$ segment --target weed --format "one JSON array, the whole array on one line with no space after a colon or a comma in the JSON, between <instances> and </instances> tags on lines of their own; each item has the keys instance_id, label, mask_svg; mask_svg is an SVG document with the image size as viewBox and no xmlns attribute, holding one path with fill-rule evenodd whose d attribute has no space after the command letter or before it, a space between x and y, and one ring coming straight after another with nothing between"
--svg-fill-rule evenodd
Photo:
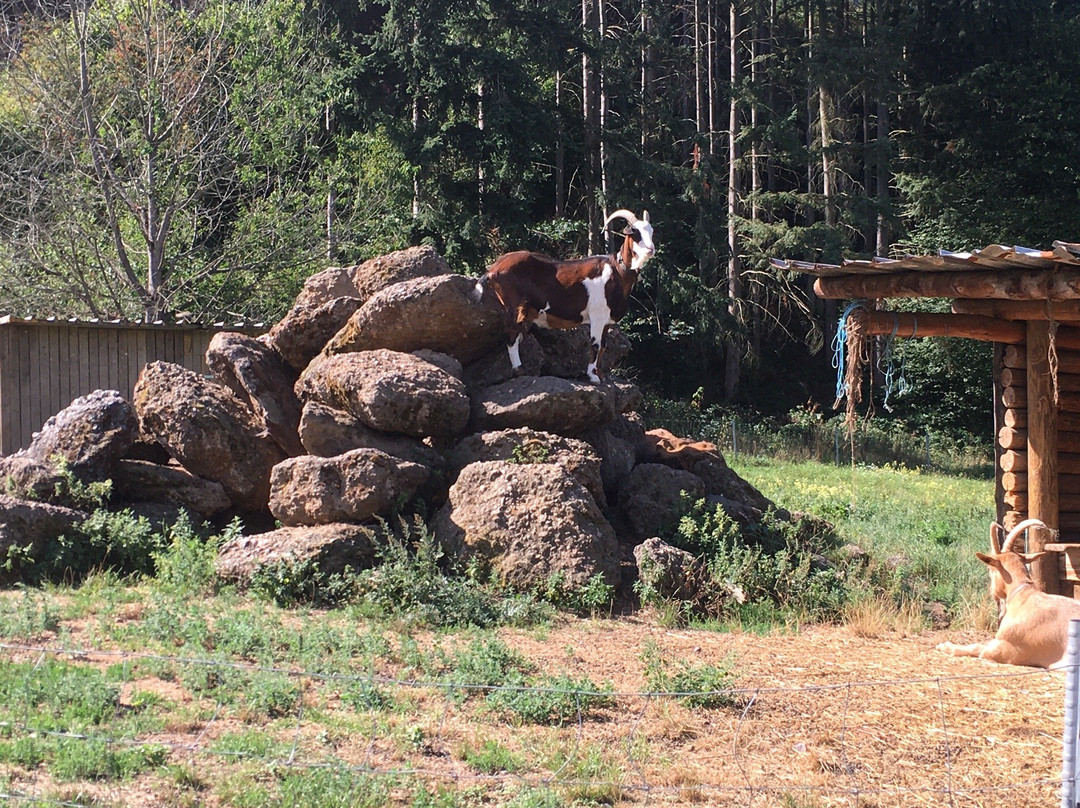
<instances>
[{"instance_id":1,"label":"weed","mask_svg":"<svg viewBox=\"0 0 1080 808\"><path fill-rule=\"evenodd\" d=\"M567 675L542 677L537 683L530 683L520 674L512 674L504 686L488 694L487 703L492 707L514 714L525 723L560 724L586 717L597 709L613 706L613 700L609 694L612 690L610 683L600 687L588 679L576 680Z\"/></svg>"},{"instance_id":2,"label":"weed","mask_svg":"<svg viewBox=\"0 0 1080 808\"><path fill-rule=\"evenodd\" d=\"M301 691L298 681L284 674L265 672L259 672L252 677L245 687L244 703L252 712L274 718L295 714L297 710Z\"/></svg>"},{"instance_id":3,"label":"weed","mask_svg":"<svg viewBox=\"0 0 1080 808\"><path fill-rule=\"evenodd\" d=\"M156 587L164 592L182 594L186 597L212 592L216 579L214 564L218 547L242 533L242 523L235 518L225 529L220 536L204 537L195 528L185 513L165 532L164 542L154 556Z\"/></svg>"},{"instance_id":4,"label":"weed","mask_svg":"<svg viewBox=\"0 0 1080 808\"><path fill-rule=\"evenodd\" d=\"M706 664L694 665L684 661L679 661L672 672L670 664L664 659L661 649L653 640L648 640L642 652L641 658L645 666L646 685L653 691L676 694L680 702L690 708L712 708L738 706L739 700L733 692L737 679L733 672L734 662L730 656L719 665Z\"/></svg>"},{"instance_id":5,"label":"weed","mask_svg":"<svg viewBox=\"0 0 1080 808\"><path fill-rule=\"evenodd\" d=\"M513 650L496 637L473 640L467 648L456 653L450 678L453 683L463 688L462 696L467 698L472 689L501 686L515 675L530 671L533 666L518 652Z\"/></svg>"},{"instance_id":6,"label":"weed","mask_svg":"<svg viewBox=\"0 0 1080 808\"><path fill-rule=\"evenodd\" d=\"M520 757L495 740L488 739L484 741L479 750L468 747L462 752L462 759L472 767L485 774L495 774L504 772L511 773L524 769L524 764Z\"/></svg>"},{"instance_id":7,"label":"weed","mask_svg":"<svg viewBox=\"0 0 1080 808\"><path fill-rule=\"evenodd\" d=\"M281 607L291 607L303 604L331 607L347 602L354 596L353 572L329 574L322 570L315 559L298 560L289 558L261 565L251 575L248 588L256 596L272 602Z\"/></svg>"},{"instance_id":8,"label":"weed","mask_svg":"<svg viewBox=\"0 0 1080 808\"><path fill-rule=\"evenodd\" d=\"M351 682L341 694L341 701L357 710L376 711L384 711L392 708L394 702L393 697L380 688L370 679L359 679Z\"/></svg>"},{"instance_id":9,"label":"weed","mask_svg":"<svg viewBox=\"0 0 1080 808\"><path fill-rule=\"evenodd\" d=\"M412 523L400 518L397 529L381 528L385 540L379 553L381 562L378 567L357 573L357 592L359 597L382 613L404 617L413 623L432 626L468 626L487 627L506 622L499 596L486 587L477 577L460 574L461 570L444 569L444 552L418 516Z\"/></svg>"},{"instance_id":10,"label":"weed","mask_svg":"<svg viewBox=\"0 0 1080 808\"><path fill-rule=\"evenodd\" d=\"M539 440L531 439L515 446L508 462L519 464L534 464L547 462L551 455L551 447Z\"/></svg>"},{"instance_id":11,"label":"weed","mask_svg":"<svg viewBox=\"0 0 1080 808\"><path fill-rule=\"evenodd\" d=\"M601 612L610 610L615 594L615 587L609 584L601 573L594 574L583 586L574 587L569 584L564 573L557 572L550 575L541 587L537 588L534 593L537 598L552 604L556 608L573 612L577 614L595 616Z\"/></svg>"},{"instance_id":12,"label":"weed","mask_svg":"<svg viewBox=\"0 0 1080 808\"><path fill-rule=\"evenodd\" d=\"M47 765L51 775L61 781L94 780L113 780L131 777L146 770L161 767L167 758L167 749L159 745L146 745L127 747L120 747L93 739L75 739L61 738L56 743L55 756Z\"/></svg>"},{"instance_id":13,"label":"weed","mask_svg":"<svg viewBox=\"0 0 1080 808\"><path fill-rule=\"evenodd\" d=\"M76 731L102 723L115 715L119 701L119 687L106 681L104 674L93 668L69 664L48 659L39 665L24 663L0 663L0 706L0 711L18 706L35 709L35 721L38 728L57 731Z\"/></svg>"},{"instance_id":14,"label":"weed","mask_svg":"<svg viewBox=\"0 0 1080 808\"><path fill-rule=\"evenodd\" d=\"M0 602L0 636L16 639L31 640L56 631L60 625L60 620L54 610L52 602L38 590L24 588L17 600L5 599Z\"/></svg>"}]
</instances>

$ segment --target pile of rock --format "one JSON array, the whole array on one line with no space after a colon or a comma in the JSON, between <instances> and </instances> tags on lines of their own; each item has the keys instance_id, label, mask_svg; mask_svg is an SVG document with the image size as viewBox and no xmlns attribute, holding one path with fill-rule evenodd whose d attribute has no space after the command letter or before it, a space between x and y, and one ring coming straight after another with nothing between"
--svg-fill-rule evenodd
<instances>
[{"instance_id":1,"label":"pile of rock","mask_svg":"<svg viewBox=\"0 0 1080 808\"><path fill-rule=\"evenodd\" d=\"M526 589L560 572L569 585L581 585L597 573L616 586L634 562L634 548L670 527L679 510L680 493L713 498L739 520L758 520L773 504L731 471L713 445L691 444L663 431L648 433L638 412L643 400L636 386L613 377L598 386L583 380L590 350L587 329L535 332L521 345L525 374L514 377L503 342L500 312L494 299L476 295L475 280L454 273L432 249L418 246L354 266L328 269L309 278L290 312L262 338L220 332L207 350L211 379L170 363L154 362L144 367L130 404L116 391L96 391L49 420L26 450L0 460L0 473L15 491L31 492L32 500L0 496L0 558L13 543L34 551L83 515L56 503L57 480L66 472L84 481L113 479L115 506L165 518L183 508L202 519L223 520L239 513L250 526L278 522L282 527L235 540L220 550L219 573L241 581L260 564L282 558L313 559L330 570L370 564L376 550L362 525L423 498L437 539L459 558L480 555L510 585ZM627 353L629 343L616 327L609 336L605 373Z\"/></svg>"}]
</instances>

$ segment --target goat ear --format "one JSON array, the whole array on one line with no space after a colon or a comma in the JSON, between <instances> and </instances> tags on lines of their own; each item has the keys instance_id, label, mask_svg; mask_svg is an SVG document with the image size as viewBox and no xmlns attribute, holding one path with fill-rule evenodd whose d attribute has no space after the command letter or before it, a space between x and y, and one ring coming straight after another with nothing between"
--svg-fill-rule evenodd
<instances>
[{"instance_id":1,"label":"goat ear","mask_svg":"<svg viewBox=\"0 0 1080 808\"><path fill-rule=\"evenodd\" d=\"M1048 554L1045 550L1039 552L1018 554L1025 564L1030 564L1036 560Z\"/></svg>"},{"instance_id":2,"label":"goat ear","mask_svg":"<svg viewBox=\"0 0 1080 808\"><path fill-rule=\"evenodd\" d=\"M985 554L980 552L975 552L976 558L989 566L997 566L997 560L994 556Z\"/></svg>"},{"instance_id":3,"label":"goat ear","mask_svg":"<svg viewBox=\"0 0 1080 808\"><path fill-rule=\"evenodd\" d=\"M649 214L647 210L643 210L642 216L641 218L643 221L648 223L650 221L649 216Z\"/></svg>"}]
</instances>

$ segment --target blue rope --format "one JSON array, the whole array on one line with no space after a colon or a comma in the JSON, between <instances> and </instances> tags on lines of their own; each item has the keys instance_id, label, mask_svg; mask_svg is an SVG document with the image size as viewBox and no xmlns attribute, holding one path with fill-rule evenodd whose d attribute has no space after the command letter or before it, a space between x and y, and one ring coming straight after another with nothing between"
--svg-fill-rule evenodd
<instances>
[{"instance_id":1,"label":"blue rope","mask_svg":"<svg viewBox=\"0 0 1080 808\"><path fill-rule=\"evenodd\" d=\"M886 340L878 364L878 369L882 372L884 381L884 390L883 407L888 412L893 411L888 402L894 389L896 390L896 397L900 398L910 390L911 386L906 378L905 361L906 357L904 349L895 350L896 343L895 339L898 329L898 318L894 318L894 330ZM917 318L913 332L913 338L917 330Z\"/></svg>"},{"instance_id":2,"label":"blue rope","mask_svg":"<svg viewBox=\"0 0 1080 808\"><path fill-rule=\"evenodd\" d=\"M841 315L838 324L831 346L833 352L832 367L837 370L836 394L837 405L847 394L848 388L845 382L845 361L847 334L847 321L851 313L858 308L865 308L865 303L861 301L856 301L848 304Z\"/></svg>"}]
</instances>

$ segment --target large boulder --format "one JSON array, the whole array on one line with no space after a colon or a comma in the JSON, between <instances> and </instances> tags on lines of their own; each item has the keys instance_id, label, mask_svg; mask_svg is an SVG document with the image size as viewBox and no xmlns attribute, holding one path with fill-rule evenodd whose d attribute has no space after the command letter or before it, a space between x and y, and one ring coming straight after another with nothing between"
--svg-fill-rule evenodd
<instances>
[{"instance_id":1,"label":"large boulder","mask_svg":"<svg viewBox=\"0 0 1080 808\"><path fill-rule=\"evenodd\" d=\"M225 580L246 586L255 572L261 567L278 563L296 563L313 562L319 571L327 575L341 573L348 569L362 569L372 565L376 550L370 530L354 524L328 524L319 526L286 527L262 534L236 537L222 546L215 561L216 575Z\"/></svg>"},{"instance_id":2,"label":"large boulder","mask_svg":"<svg viewBox=\"0 0 1080 808\"><path fill-rule=\"evenodd\" d=\"M582 434L581 439L591 446L600 459L600 475L604 482L604 488L610 497L616 497L623 482L637 464L646 458L642 452L645 430L638 415L633 413L618 416L602 427L597 427Z\"/></svg>"},{"instance_id":3,"label":"large boulder","mask_svg":"<svg viewBox=\"0 0 1080 808\"><path fill-rule=\"evenodd\" d=\"M77 510L59 506L19 499L11 496L0 494L0 558L10 563L0 564L0 583L9 583L17 579L22 558L38 562L51 541L73 529L87 517L86 513Z\"/></svg>"},{"instance_id":4,"label":"large boulder","mask_svg":"<svg viewBox=\"0 0 1080 808\"><path fill-rule=\"evenodd\" d=\"M368 298L384 287L413 278L447 274L451 271L443 258L430 246L408 248L372 259L357 266L328 268L309 277L305 282L290 311L260 341L275 349L296 372L302 371Z\"/></svg>"},{"instance_id":5,"label":"large boulder","mask_svg":"<svg viewBox=\"0 0 1080 808\"><path fill-rule=\"evenodd\" d=\"M729 514L743 522L758 520L761 514L773 510L781 519L788 519L790 515L729 467L718 447L713 443L705 441L695 441L677 436L665 429L658 428L646 431L645 437L650 447L653 460L673 468L689 471L702 480L706 494L719 500Z\"/></svg>"},{"instance_id":6,"label":"large boulder","mask_svg":"<svg viewBox=\"0 0 1080 808\"><path fill-rule=\"evenodd\" d=\"M636 539L640 541L653 536L664 535L674 528L683 510L683 494L695 500L705 497L704 483L692 473L655 463L646 463L637 465L626 479L619 492L619 505L625 519Z\"/></svg>"},{"instance_id":7,"label":"large boulder","mask_svg":"<svg viewBox=\"0 0 1080 808\"><path fill-rule=\"evenodd\" d=\"M527 428L476 433L463 439L448 455L451 481L455 480L463 468L476 462L502 460L520 464L554 463L562 467L588 490L598 505L603 507L607 504L601 476L601 461L585 441Z\"/></svg>"},{"instance_id":8,"label":"large boulder","mask_svg":"<svg viewBox=\"0 0 1080 808\"><path fill-rule=\"evenodd\" d=\"M534 328L533 333L540 345L543 353L543 360L540 373L544 375L557 376L571 379L584 378L592 358L592 339L589 325L584 325L569 329ZM602 376L607 377L613 368L627 356L630 350L630 341L617 325L612 324L607 331L604 350L599 366Z\"/></svg>"},{"instance_id":9,"label":"large boulder","mask_svg":"<svg viewBox=\"0 0 1080 808\"><path fill-rule=\"evenodd\" d=\"M153 362L144 368L135 387L134 402L142 432L158 441L186 469L197 476L220 483L235 506L240 510L257 511L265 508L269 499L270 469L285 458L285 453L267 434L253 412L227 388L180 366L164 362Z\"/></svg>"},{"instance_id":10,"label":"large boulder","mask_svg":"<svg viewBox=\"0 0 1080 808\"><path fill-rule=\"evenodd\" d=\"M212 337L206 352L207 365L217 379L248 404L265 429L288 456L302 455L303 449L298 434L301 406L293 390L297 375L284 361L278 353L252 337L236 332L219 332Z\"/></svg>"},{"instance_id":11,"label":"large boulder","mask_svg":"<svg viewBox=\"0 0 1080 808\"><path fill-rule=\"evenodd\" d=\"M358 448L377 449L387 454L435 469L441 469L445 464L441 454L418 440L404 435L381 432L370 427L350 413L330 407L316 401L309 401L304 407L301 418L300 433L302 443L309 454L324 457L333 457Z\"/></svg>"},{"instance_id":12,"label":"large boulder","mask_svg":"<svg viewBox=\"0 0 1080 808\"><path fill-rule=\"evenodd\" d=\"M54 465L61 460L75 476L85 480L103 480L111 475L114 465L134 443L138 435L138 422L134 408L117 390L97 390L85 396L77 398L66 408L49 418L34 435L30 445L16 454L40 464Z\"/></svg>"},{"instance_id":13,"label":"large boulder","mask_svg":"<svg viewBox=\"0 0 1080 808\"><path fill-rule=\"evenodd\" d=\"M515 371L511 364L506 344L502 341L481 356L465 366L463 379L470 391L478 390L508 381L520 375L529 376L541 375L544 359L543 351L536 337L530 331L523 334L519 348L519 354L522 364L520 373Z\"/></svg>"},{"instance_id":14,"label":"large boulder","mask_svg":"<svg viewBox=\"0 0 1080 808\"><path fill-rule=\"evenodd\" d=\"M464 431L469 419L469 400L464 384L444 370L414 355L387 350L374 350L321 357L311 363L297 382L296 393L305 404L314 401L351 414L372 428L384 432L399 433L417 438L454 436Z\"/></svg>"},{"instance_id":15,"label":"large boulder","mask_svg":"<svg viewBox=\"0 0 1080 808\"><path fill-rule=\"evenodd\" d=\"M299 373L321 352L329 340L346 325L349 319L364 302L356 297L339 297L325 302L297 302L281 321L274 325L269 332L257 339L276 351L295 372Z\"/></svg>"},{"instance_id":16,"label":"large boulder","mask_svg":"<svg viewBox=\"0 0 1080 808\"><path fill-rule=\"evenodd\" d=\"M448 354L466 364L482 356L503 339L502 314L486 297L478 299L475 293L476 279L458 275L444 275L416 279L395 284L376 293L351 317L346 325L325 345L324 354L331 355L354 351L369 351L382 348L403 352L426 348Z\"/></svg>"},{"instance_id":17,"label":"large boulder","mask_svg":"<svg viewBox=\"0 0 1080 808\"><path fill-rule=\"evenodd\" d=\"M383 289L398 283L422 277L433 277L451 274L451 270L444 258L431 246L425 245L411 247L373 258L349 269L350 279L358 297L365 301Z\"/></svg>"},{"instance_id":18,"label":"large boulder","mask_svg":"<svg viewBox=\"0 0 1080 808\"><path fill-rule=\"evenodd\" d=\"M232 504L221 483L201 478L178 466L164 465L138 460L124 459L118 463L113 476L114 492L124 502L151 502L167 504L177 508L182 508L204 517L210 517L229 509Z\"/></svg>"},{"instance_id":19,"label":"large boulder","mask_svg":"<svg viewBox=\"0 0 1080 808\"><path fill-rule=\"evenodd\" d=\"M633 552L638 571L638 577L643 590L664 599L691 600L697 595L701 574L700 566L692 554L684 550L674 547L655 537L651 537L635 547Z\"/></svg>"},{"instance_id":20,"label":"large boulder","mask_svg":"<svg viewBox=\"0 0 1080 808\"><path fill-rule=\"evenodd\" d=\"M449 499L433 520L435 536L449 552L464 558L476 556L484 560L503 582L523 592L546 583L552 575L561 574L570 586L581 586L598 573L611 585L618 585L620 554L614 531L604 518L591 495L566 469L554 463L517 464L501 461L477 462L464 468L449 493Z\"/></svg>"},{"instance_id":21,"label":"large boulder","mask_svg":"<svg viewBox=\"0 0 1080 808\"><path fill-rule=\"evenodd\" d=\"M489 431L527 427L568 436L577 436L589 429L601 426L613 420L616 414L615 399L612 387L548 376L536 377L521 377L474 392L472 403L472 425L475 430Z\"/></svg>"},{"instance_id":22,"label":"large boulder","mask_svg":"<svg viewBox=\"0 0 1080 808\"><path fill-rule=\"evenodd\" d=\"M335 457L327 458L308 456L291 458L274 467L271 478L270 511L285 526L328 524L338 522L363 522L387 513L411 497L428 478L430 471L426 467L393 457L374 449L356 449Z\"/></svg>"}]
</instances>

